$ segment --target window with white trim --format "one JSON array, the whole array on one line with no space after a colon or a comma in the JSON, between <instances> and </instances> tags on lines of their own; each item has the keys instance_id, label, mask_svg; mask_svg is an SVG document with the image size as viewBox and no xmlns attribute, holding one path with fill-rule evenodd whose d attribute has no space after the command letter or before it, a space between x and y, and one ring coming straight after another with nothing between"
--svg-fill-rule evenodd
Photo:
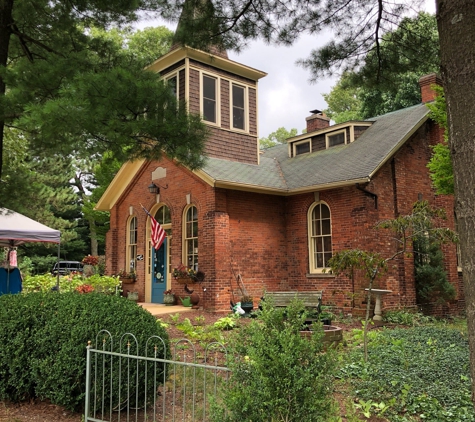
<instances>
[{"instance_id":1,"label":"window with white trim","mask_svg":"<svg viewBox=\"0 0 475 422\"><path fill-rule=\"evenodd\" d=\"M310 273L317 273L328 267L328 262L332 255L331 213L327 204L323 202L319 202L312 205L309 210L308 215L309 249Z\"/></svg>"},{"instance_id":2,"label":"window with white trim","mask_svg":"<svg viewBox=\"0 0 475 422\"><path fill-rule=\"evenodd\" d=\"M202 89L202 108L203 120L208 122L217 123L217 79L203 74L202 77L203 86Z\"/></svg>"},{"instance_id":3,"label":"window with white trim","mask_svg":"<svg viewBox=\"0 0 475 422\"><path fill-rule=\"evenodd\" d=\"M326 147L328 148L339 145L346 144L346 129L344 129L339 131L326 134Z\"/></svg>"},{"instance_id":4,"label":"window with white trim","mask_svg":"<svg viewBox=\"0 0 475 422\"><path fill-rule=\"evenodd\" d=\"M311 149L311 145L310 140L304 140L306 141L297 142L293 144L294 152L294 156L300 155L302 154L309 153Z\"/></svg>"},{"instance_id":5,"label":"window with white trim","mask_svg":"<svg viewBox=\"0 0 475 422\"><path fill-rule=\"evenodd\" d=\"M246 126L246 122L245 91L245 87L236 84L232 84L232 128L238 129L245 130Z\"/></svg>"},{"instance_id":6,"label":"window with white trim","mask_svg":"<svg viewBox=\"0 0 475 422\"><path fill-rule=\"evenodd\" d=\"M197 208L193 205L185 210L184 239L184 261L186 266L195 270L198 271L198 219Z\"/></svg>"},{"instance_id":7,"label":"window with white trim","mask_svg":"<svg viewBox=\"0 0 475 422\"><path fill-rule=\"evenodd\" d=\"M137 222L137 218L138 217L134 216L129 219L127 226L127 236L126 243L127 247L126 252L126 265L125 272L135 272L136 268L137 246L137 240L138 238L137 233L138 227Z\"/></svg>"}]
</instances>

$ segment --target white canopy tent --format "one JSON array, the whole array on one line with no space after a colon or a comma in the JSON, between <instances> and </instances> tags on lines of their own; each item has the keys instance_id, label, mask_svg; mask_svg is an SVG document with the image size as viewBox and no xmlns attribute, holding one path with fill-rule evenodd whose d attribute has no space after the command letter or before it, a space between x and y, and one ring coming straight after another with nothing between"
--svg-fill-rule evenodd
<instances>
[{"instance_id":1,"label":"white canopy tent","mask_svg":"<svg viewBox=\"0 0 475 422\"><path fill-rule=\"evenodd\" d=\"M9 249L7 260L9 263L9 256L11 249L26 242L39 242L58 243L58 248L57 256L59 263L60 255L60 231L48 227L23 215L5 208L0 208L0 247L8 247ZM59 289L59 272L58 274L57 286Z\"/></svg>"},{"instance_id":2,"label":"white canopy tent","mask_svg":"<svg viewBox=\"0 0 475 422\"><path fill-rule=\"evenodd\" d=\"M7 209L5 208L0 208L0 247L13 247L28 242L43 242L60 243L60 231L48 227L23 215Z\"/></svg>"}]
</instances>

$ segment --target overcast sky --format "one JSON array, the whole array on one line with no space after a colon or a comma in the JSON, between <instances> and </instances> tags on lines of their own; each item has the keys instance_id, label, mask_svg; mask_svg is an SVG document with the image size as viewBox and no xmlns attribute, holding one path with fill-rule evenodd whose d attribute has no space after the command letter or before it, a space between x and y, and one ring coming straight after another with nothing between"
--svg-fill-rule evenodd
<instances>
[{"instance_id":1,"label":"overcast sky","mask_svg":"<svg viewBox=\"0 0 475 422\"><path fill-rule=\"evenodd\" d=\"M309 110L322 109L327 107L321 93L329 93L339 77L319 79L318 83L309 83L310 72L295 64L298 59L307 58L311 50L325 44L331 38L331 33L322 34L315 36L306 35L290 47L278 47L267 45L260 41L254 41L240 54L231 51L227 52L230 59L265 72L269 75L259 80L259 137L264 137L280 127L284 127L289 130L296 127L299 134L306 126L305 118L311 114ZM431 13L435 13L435 0L425 0L425 10ZM139 28L164 24L154 21L146 21L140 23ZM174 30L176 28L167 24L170 29Z\"/></svg>"}]
</instances>

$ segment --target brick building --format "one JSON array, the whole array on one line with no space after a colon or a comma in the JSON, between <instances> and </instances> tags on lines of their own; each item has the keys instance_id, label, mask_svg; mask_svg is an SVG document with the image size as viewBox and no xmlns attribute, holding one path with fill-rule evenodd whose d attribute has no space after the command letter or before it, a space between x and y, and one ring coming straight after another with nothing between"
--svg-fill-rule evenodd
<instances>
[{"instance_id":1,"label":"brick building","mask_svg":"<svg viewBox=\"0 0 475 422\"><path fill-rule=\"evenodd\" d=\"M179 100L185 100L190 112L200 113L211 132L206 148L208 159L201 171L191 171L166 157L159 161L140 160L124 164L97 205L97 209L110 211L110 228L106 241L107 272L112 275L122 269L136 271L137 281L131 289L138 291L140 301L161 303L164 290L170 288L180 293L184 290L171 276L171 269L182 263L205 273L204 282L189 287L199 292L201 306L210 311L228 311L230 301L240 300L235 277L240 274L247 290L257 300L267 290L323 290L324 303L331 303L346 312L356 313L363 309L365 281L362 277L337 277L325 271L326 263L333 253L342 249L359 248L391 256L397 248L389 234L373 229L376 222L410 212L415 201L422 199L447 210L447 226L454 229L453 198L434 194L426 165L431 155L430 146L442 140L442 130L428 118L428 108L422 104L364 121L352 121L331 126L328 118L316 109L307 119L307 133L288 139L286 143L260 152L258 141L258 81L265 73L228 59L225 53L210 54L190 48L174 46L170 52L155 62L149 69L160 73L169 83ZM393 291L384 298L384 307L414 306L416 302L413 258L405 257L389 270L377 287ZM453 310L463 306L463 292L457 269L456 246L447 244L444 248L445 262L449 280L458 291ZM168 232L168 239L158 252L150 247L150 220L139 204L146 206ZM434 74L420 80L424 102L431 101L434 95L429 86L437 81ZM159 187L159 193L149 193L151 183Z\"/></svg>"}]
</instances>

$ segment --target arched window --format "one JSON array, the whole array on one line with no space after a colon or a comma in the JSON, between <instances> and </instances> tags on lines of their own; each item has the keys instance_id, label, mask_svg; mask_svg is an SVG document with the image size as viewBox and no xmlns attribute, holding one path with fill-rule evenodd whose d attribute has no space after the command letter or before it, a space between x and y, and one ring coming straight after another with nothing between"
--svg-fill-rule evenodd
<instances>
[{"instance_id":1,"label":"arched window","mask_svg":"<svg viewBox=\"0 0 475 422\"><path fill-rule=\"evenodd\" d=\"M137 247L137 217L134 216L129 219L127 227L127 236L126 243L127 247L126 254L126 266L125 271L130 272L135 272L136 267Z\"/></svg>"},{"instance_id":2,"label":"arched window","mask_svg":"<svg viewBox=\"0 0 475 422\"><path fill-rule=\"evenodd\" d=\"M321 272L321 270L328 267L328 261L332 256L331 220L330 209L325 203L320 202L312 205L309 210L308 217L309 243L309 250L310 272L312 273Z\"/></svg>"},{"instance_id":3,"label":"arched window","mask_svg":"<svg viewBox=\"0 0 475 422\"><path fill-rule=\"evenodd\" d=\"M184 245L184 258L185 265L197 271L198 269L198 219L197 208L193 205L185 210L184 227L184 237L183 241Z\"/></svg>"}]
</instances>

